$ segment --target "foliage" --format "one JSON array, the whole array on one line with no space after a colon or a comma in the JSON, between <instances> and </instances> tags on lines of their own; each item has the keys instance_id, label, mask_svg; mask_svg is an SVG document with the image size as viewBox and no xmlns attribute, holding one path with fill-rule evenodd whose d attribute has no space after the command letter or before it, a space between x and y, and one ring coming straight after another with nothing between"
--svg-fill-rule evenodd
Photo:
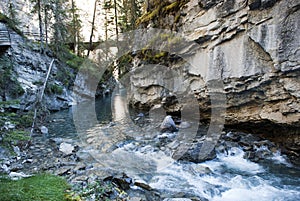
<instances>
[{"instance_id":1,"label":"foliage","mask_svg":"<svg viewBox=\"0 0 300 201\"><path fill-rule=\"evenodd\" d=\"M173 11L177 11L181 9L181 7L185 5L188 1L186 0L180 1L178 0L172 3L169 3L165 1L160 1L154 0L154 1L150 3L155 6L152 10L153 11L150 11L141 16L136 22L137 25L144 23L145 23L152 20L156 17L160 15L165 15ZM180 15L177 14L176 17L177 17L176 21L178 21L180 16Z\"/></svg>"},{"instance_id":2,"label":"foliage","mask_svg":"<svg viewBox=\"0 0 300 201\"><path fill-rule=\"evenodd\" d=\"M14 105L18 105L20 101L6 101L4 102L0 102L0 107L2 111L0 113L0 128L2 128L1 135L2 139L3 139L2 143L4 147L6 147L10 150L12 150L12 145L16 145L20 142L27 141L30 139L30 135L29 131L26 130L31 127L33 119L34 114L31 111L27 112L22 111L14 112L10 111L9 106ZM7 122L9 124L13 124L14 128L9 129L5 128L7 126ZM4 108L8 108L9 109L4 109Z\"/></svg>"},{"instance_id":3,"label":"foliage","mask_svg":"<svg viewBox=\"0 0 300 201\"><path fill-rule=\"evenodd\" d=\"M161 63L162 64L167 65L166 61L169 61L165 58L168 56L168 52L162 51L153 50L149 49L142 49L144 50L140 51L139 55L138 55L140 58L148 63L153 64Z\"/></svg>"},{"instance_id":4,"label":"foliage","mask_svg":"<svg viewBox=\"0 0 300 201\"><path fill-rule=\"evenodd\" d=\"M5 94L8 94L13 97L17 97L21 95L25 92L23 88L22 88L20 84L13 75L12 72L12 64L8 57L2 56L0 58L0 95L2 95L5 99Z\"/></svg>"},{"instance_id":5,"label":"foliage","mask_svg":"<svg viewBox=\"0 0 300 201\"><path fill-rule=\"evenodd\" d=\"M45 93L50 94L59 94L59 95L63 93L63 88L60 86L56 84L47 84L45 91Z\"/></svg>"},{"instance_id":6,"label":"foliage","mask_svg":"<svg viewBox=\"0 0 300 201\"><path fill-rule=\"evenodd\" d=\"M164 7L164 11L166 11L166 12L176 8L178 7L180 3L177 1L174 2Z\"/></svg>"},{"instance_id":7,"label":"foliage","mask_svg":"<svg viewBox=\"0 0 300 201\"><path fill-rule=\"evenodd\" d=\"M79 190L80 194L81 197L86 198L93 198L96 200L109 200L110 193L111 195L113 191L113 185L110 183L106 183L102 181L96 181L93 183L88 185L85 189L81 190Z\"/></svg>"},{"instance_id":8,"label":"foliage","mask_svg":"<svg viewBox=\"0 0 300 201\"><path fill-rule=\"evenodd\" d=\"M0 115L0 126L3 126L5 122L10 122L16 125L16 128L20 129L24 129L30 127L32 123L33 116L33 112L32 111L26 112L22 112L20 111L16 113L17 112L11 112L7 111L5 112L1 112ZM0 105L0 108L4 106L5 108L5 106Z\"/></svg>"},{"instance_id":9,"label":"foliage","mask_svg":"<svg viewBox=\"0 0 300 201\"><path fill-rule=\"evenodd\" d=\"M160 5L159 7L154 10L151 12L146 13L139 18L136 23L137 23L137 25L148 22L149 21L153 19L157 16L158 16L159 13L161 9Z\"/></svg>"},{"instance_id":10,"label":"foliage","mask_svg":"<svg viewBox=\"0 0 300 201\"><path fill-rule=\"evenodd\" d=\"M68 201L83 201L83 200L78 193L72 190L67 190L65 194L65 199Z\"/></svg>"},{"instance_id":11,"label":"foliage","mask_svg":"<svg viewBox=\"0 0 300 201\"><path fill-rule=\"evenodd\" d=\"M4 14L0 12L0 22L6 23L8 26L10 28L20 35L24 37L24 35L21 30L17 28L17 25L20 23L15 19L17 18L10 18L5 15Z\"/></svg>"},{"instance_id":12,"label":"foliage","mask_svg":"<svg viewBox=\"0 0 300 201\"><path fill-rule=\"evenodd\" d=\"M47 174L41 174L30 177L15 181L11 180L7 178L0 178L0 201L31 201L35 200L52 201L60 201L67 200L65 194L66 190L69 189L69 185L67 183L65 179L55 176Z\"/></svg>"},{"instance_id":13,"label":"foliage","mask_svg":"<svg viewBox=\"0 0 300 201\"><path fill-rule=\"evenodd\" d=\"M28 114L24 114L19 117L18 123L17 123L20 128L27 128L31 126L32 124L33 117L33 113L32 112L28 112Z\"/></svg>"},{"instance_id":14,"label":"foliage","mask_svg":"<svg viewBox=\"0 0 300 201\"><path fill-rule=\"evenodd\" d=\"M39 80L40 81L35 81L32 83L33 85L42 86L43 85L43 81Z\"/></svg>"},{"instance_id":15,"label":"foliage","mask_svg":"<svg viewBox=\"0 0 300 201\"><path fill-rule=\"evenodd\" d=\"M119 58L117 62L118 62L118 66L121 74L120 77L123 77L121 76L129 72L131 68L133 57L129 54L125 54Z\"/></svg>"},{"instance_id":16,"label":"foliage","mask_svg":"<svg viewBox=\"0 0 300 201\"><path fill-rule=\"evenodd\" d=\"M18 130L11 130L13 131L9 131L4 137L3 142L8 144L16 145L19 143L17 142L24 141L28 141L30 138L30 133L26 131Z\"/></svg>"},{"instance_id":17,"label":"foliage","mask_svg":"<svg viewBox=\"0 0 300 201\"><path fill-rule=\"evenodd\" d=\"M66 54L66 64L73 69L78 70L84 61L85 59L74 54L70 52L68 53L70 54Z\"/></svg>"},{"instance_id":18,"label":"foliage","mask_svg":"<svg viewBox=\"0 0 300 201\"><path fill-rule=\"evenodd\" d=\"M140 16L141 18L142 11L142 7L143 1L139 0L123 0L122 3L121 7L120 5L120 10L119 25L122 32L124 32L135 29L136 27L136 21Z\"/></svg>"},{"instance_id":19,"label":"foliage","mask_svg":"<svg viewBox=\"0 0 300 201\"><path fill-rule=\"evenodd\" d=\"M67 13L69 16L70 21L68 22L67 23L67 27L68 33L67 40L70 45L70 49L77 55L81 55L81 51L82 45L80 42L82 40L82 36L80 35L80 31L82 27L82 21L80 20L80 16L78 13L79 10L76 5L74 0L71 0L71 3L70 8L69 8Z\"/></svg>"}]
</instances>

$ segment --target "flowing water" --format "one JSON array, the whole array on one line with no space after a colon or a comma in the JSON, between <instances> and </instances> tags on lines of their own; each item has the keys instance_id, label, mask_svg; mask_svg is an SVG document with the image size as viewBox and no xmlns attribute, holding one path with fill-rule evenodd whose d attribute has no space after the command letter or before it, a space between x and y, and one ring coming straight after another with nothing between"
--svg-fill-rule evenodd
<instances>
[{"instance_id":1,"label":"flowing water","mask_svg":"<svg viewBox=\"0 0 300 201\"><path fill-rule=\"evenodd\" d=\"M50 132L49 137L71 138L79 141L82 147L83 152L87 153L94 158L94 166L102 170L106 169L125 172L128 176L148 184L153 188L158 190L162 193L173 195L180 193L193 196L197 196L214 201L250 201L254 200L265 201L295 201L300 200L300 172L299 168L292 165L278 152L268 158L264 162L256 163L252 162L243 158L244 152L240 149L235 147L229 150L228 153L219 153L216 159L202 163L180 162L173 160L165 149L160 149L154 146L157 141L153 139L159 134L155 126L146 126L142 129L131 120L126 104L126 100L121 90L120 93L115 93L113 97L106 97L93 103L86 103L81 106L74 106L68 110L55 113L51 116L52 121L49 127ZM170 142L166 146L171 146L175 143Z\"/></svg>"}]
</instances>

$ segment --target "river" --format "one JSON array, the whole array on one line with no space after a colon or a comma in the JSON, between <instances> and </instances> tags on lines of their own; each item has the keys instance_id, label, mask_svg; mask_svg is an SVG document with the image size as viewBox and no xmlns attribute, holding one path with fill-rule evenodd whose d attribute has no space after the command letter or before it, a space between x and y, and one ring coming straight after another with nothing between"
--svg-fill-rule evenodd
<instances>
[{"instance_id":1,"label":"river","mask_svg":"<svg viewBox=\"0 0 300 201\"><path fill-rule=\"evenodd\" d=\"M215 159L201 163L181 162L172 159L170 155L166 150L155 147L159 133L155 126L145 126L143 127L136 125L130 117L123 92L121 90L111 96L107 96L93 103L89 102L79 106L74 106L68 110L61 111L51 115L51 124L49 124L49 137L57 137L74 139L80 141L82 152L87 153L94 158L94 166L103 169L125 172L130 177L148 184L154 189L166 194L175 195L182 193L186 195L197 196L214 201L251 201L255 200L264 201L295 201L300 200L300 169L289 163L284 156L277 152L260 162L253 162L244 158L245 151L238 147L234 147L228 150L228 153L218 153ZM266 147L260 147L261 150Z\"/></svg>"}]
</instances>

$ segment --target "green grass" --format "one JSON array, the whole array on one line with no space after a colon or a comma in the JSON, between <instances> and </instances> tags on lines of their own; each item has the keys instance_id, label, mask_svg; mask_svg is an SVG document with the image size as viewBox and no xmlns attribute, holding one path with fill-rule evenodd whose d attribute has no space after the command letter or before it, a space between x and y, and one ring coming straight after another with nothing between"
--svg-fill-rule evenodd
<instances>
[{"instance_id":1,"label":"green grass","mask_svg":"<svg viewBox=\"0 0 300 201\"><path fill-rule=\"evenodd\" d=\"M45 92L48 94L56 94L61 95L63 92L63 88L61 86L54 84L48 84L46 87Z\"/></svg>"},{"instance_id":2,"label":"green grass","mask_svg":"<svg viewBox=\"0 0 300 201\"><path fill-rule=\"evenodd\" d=\"M70 188L66 181L62 178L53 175L45 174L41 174L35 176L15 181L5 178L0 178L0 200L3 201L62 201L67 200L65 196L66 191Z\"/></svg>"}]
</instances>

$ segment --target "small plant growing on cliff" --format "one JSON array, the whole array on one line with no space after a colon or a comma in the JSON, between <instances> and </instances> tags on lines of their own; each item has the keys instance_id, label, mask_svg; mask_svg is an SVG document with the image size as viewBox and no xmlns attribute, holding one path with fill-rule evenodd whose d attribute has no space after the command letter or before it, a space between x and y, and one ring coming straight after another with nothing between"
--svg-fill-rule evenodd
<instances>
[{"instance_id":1,"label":"small plant growing on cliff","mask_svg":"<svg viewBox=\"0 0 300 201\"><path fill-rule=\"evenodd\" d=\"M45 92L49 94L57 94L61 95L63 92L63 88L61 86L54 84L51 84L47 85Z\"/></svg>"},{"instance_id":2,"label":"small plant growing on cliff","mask_svg":"<svg viewBox=\"0 0 300 201\"><path fill-rule=\"evenodd\" d=\"M17 145L19 142L24 141L28 141L30 138L30 133L26 131L18 130L15 130L8 132L4 137L3 141L11 144L12 145Z\"/></svg>"},{"instance_id":3,"label":"small plant growing on cliff","mask_svg":"<svg viewBox=\"0 0 300 201\"><path fill-rule=\"evenodd\" d=\"M0 22L6 23L8 26L10 28L20 35L24 37L24 36L23 32L19 29L18 30L17 26L19 23L16 19L16 18L13 19L8 17L2 13L0 11Z\"/></svg>"},{"instance_id":4,"label":"small plant growing on cliff","mask_svg":"<svg viewBox=\"0 0 300 201\"><path fill-rule=\"evenodd\" d=\"M4 99L6 98L5 95L7 94L14 98L24 94L25 91L24 90L21 86L17 79L14 76L12 72L12 64L10 60L5 56L0 56L0 93L3 97Z\"/></svg>"}]
</instances>

